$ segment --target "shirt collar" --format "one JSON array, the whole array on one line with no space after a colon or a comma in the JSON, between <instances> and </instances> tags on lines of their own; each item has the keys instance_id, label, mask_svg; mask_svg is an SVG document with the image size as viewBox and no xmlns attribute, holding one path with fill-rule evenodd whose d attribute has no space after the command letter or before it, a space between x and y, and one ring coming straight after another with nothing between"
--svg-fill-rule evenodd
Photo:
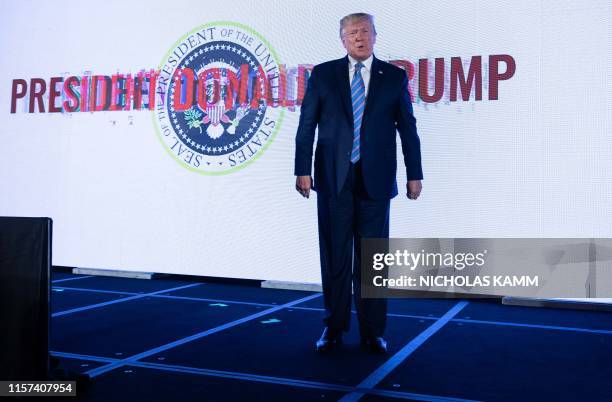
<instances>
[{"instance_id":1,"label":"shirt collar","mask_svg":"<svg viewBox=\"0 0 612 402\"><path fill-rule=\"evenodd\" d=\"M367 71L371 71L371 68L373 60L373 56L372 54L369 58L363 61L362 62L362 63ZM350 66L353 70L355 65L358 61L353 58L349 55L348 54L349 64L350 62Z\"/></svg>"}]
</instances>

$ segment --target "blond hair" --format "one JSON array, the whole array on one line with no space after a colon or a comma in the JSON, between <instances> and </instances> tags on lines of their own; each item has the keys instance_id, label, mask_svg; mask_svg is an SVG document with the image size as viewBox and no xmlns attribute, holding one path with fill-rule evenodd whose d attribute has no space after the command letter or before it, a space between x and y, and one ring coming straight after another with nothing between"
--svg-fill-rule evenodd
<instances>
[{"instance_id":1,"label":"blond hair","mask_svg":"<svg viewBox=\"0 0 612 402\"><path fill-rule=\"evenodd\" d=\"M359 21L367 20L370 24L372 28L374 34L376 34L376 31L374 23L374 16L366 13L353 13L343 17L340 21L339 34L342 39L344 29L347 24L353 23Z\"/></svg>"}]
</instances>

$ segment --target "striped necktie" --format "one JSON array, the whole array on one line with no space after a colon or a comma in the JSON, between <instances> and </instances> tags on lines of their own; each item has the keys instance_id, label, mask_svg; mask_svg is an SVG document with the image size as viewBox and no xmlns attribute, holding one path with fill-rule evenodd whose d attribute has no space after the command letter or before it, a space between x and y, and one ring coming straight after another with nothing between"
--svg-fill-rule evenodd
<instances>
[{"instance_id":1,"label":"striped necktie","mask_svg":"<svg viewBox=\"0 0 612 402\"><path fill-rule=\"evenodd\" d=\"M360 131L363 115L365 103L365 87L363 79L361 75L361 68L365 66L361 62L355 63L355 71L351 86L351 93L354 123L354 128L353 143L351 155L351 161L354 165L360 158Z\"/></svg>"}]
</instances>

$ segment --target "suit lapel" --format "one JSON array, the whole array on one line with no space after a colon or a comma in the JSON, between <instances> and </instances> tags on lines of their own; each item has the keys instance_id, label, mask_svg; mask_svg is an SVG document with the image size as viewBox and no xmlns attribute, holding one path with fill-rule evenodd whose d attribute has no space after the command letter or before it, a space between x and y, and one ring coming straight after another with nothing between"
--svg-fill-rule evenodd
<instances>
[{"instance_id":1,"label":"suit lapel","mask_svg":"<svg viewBox=\"0 0 612 402\"><path fill-rule=\"evenodd\" d=\"M367 117L368 112L372 107L372 105L377 97L379 92L383 77L382 71L379 60L373 56L372 66L371 66L369 87L364 110L364 122ZM363 121L362 126L363 128Z\"/></svg>"},{"instance_id":2,"label":"suit lapel","mask_svg":"<svg viewBox=\"0 0 612 402\"><path fill-rule=\"evenodd\" d=\"M344 110L349 121L352 125L353 119L352 103L350 95L350 84L348 74L349 76L349 65L348 56L346 56L339 60L336 71L337 78L339 85L340 95Z\"/></svg>"}]
</instances>

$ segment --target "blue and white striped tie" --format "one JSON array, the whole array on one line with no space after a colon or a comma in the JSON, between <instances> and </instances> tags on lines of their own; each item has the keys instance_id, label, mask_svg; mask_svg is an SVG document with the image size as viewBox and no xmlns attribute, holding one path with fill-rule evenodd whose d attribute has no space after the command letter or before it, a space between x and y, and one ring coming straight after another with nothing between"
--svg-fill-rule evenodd
<instances>
[{"instance_id":1,"label":"blue and white striped tie","mask_svg":"<svg viewBox=\"0 0 612 402\"><path fill-rule=\"evenodd\" d=\"M365 86L360 70L364 66L361 62L355 63L355 71L351 86L351 93L354 123L354 128L353 145L351 155L351 161L354 165L360 158L360 131L363 115L365 103Z\"/></svg>"}]
</instances>

